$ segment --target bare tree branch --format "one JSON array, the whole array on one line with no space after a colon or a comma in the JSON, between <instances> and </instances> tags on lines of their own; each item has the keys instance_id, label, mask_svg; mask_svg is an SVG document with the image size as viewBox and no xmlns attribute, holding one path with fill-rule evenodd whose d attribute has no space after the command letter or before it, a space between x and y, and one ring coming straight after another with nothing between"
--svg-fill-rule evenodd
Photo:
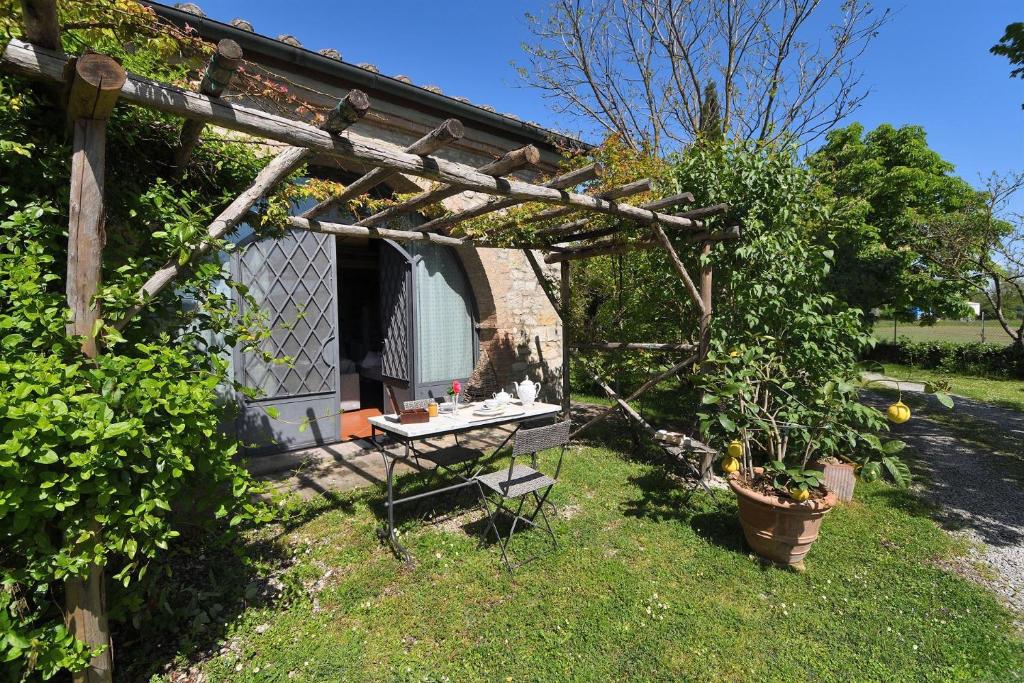
<instances>
[{"instance_id":1,"label":"bare tree branch","mask_svg":"<svg viewBox=\"0 0 1024 683\"><path fill-rule=\"evenodd\" d=\"M839 5L813 0L554 0L544 17L528 16L535 43L526 47L529 63L519 69L526 82L542 90L560 112L576 116L585 126L617 134L635 150L646 145L664 153L692 140L698 130L704 83L714 79L721 91L723 125L727 134L747 139L774 140L789 134L807 144L831 129L858 107L865 97L856 63L891 13L887 10L876 14L867 0L847 0ZM811 36L824 12L838 13L824 40Z\"/></svg>"}]
</instances>

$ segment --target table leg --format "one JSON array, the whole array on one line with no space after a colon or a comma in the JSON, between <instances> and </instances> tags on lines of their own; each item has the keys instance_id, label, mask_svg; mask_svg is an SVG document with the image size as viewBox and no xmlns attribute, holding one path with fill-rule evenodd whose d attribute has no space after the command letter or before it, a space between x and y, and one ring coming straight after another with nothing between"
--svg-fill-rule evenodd
<instances>
[{"instance_id":1,"label":"table leg","mask_svg":"<svg viewBox=\"0 0 1024 683\"><path fill-rule=\"evenodd\" d=\"M374 441L382 455L386 469L386 476L387 498L386 504L387 510L387 528L380 533L381 539L386 539L398 557L407 562L411 562L411 555L407 550L398 540L394 520L394 471L399 459L389 455L383 445ZM404 442L405 458L408 459L410 448L409 442Z\"/></svg>"}]
</instances>

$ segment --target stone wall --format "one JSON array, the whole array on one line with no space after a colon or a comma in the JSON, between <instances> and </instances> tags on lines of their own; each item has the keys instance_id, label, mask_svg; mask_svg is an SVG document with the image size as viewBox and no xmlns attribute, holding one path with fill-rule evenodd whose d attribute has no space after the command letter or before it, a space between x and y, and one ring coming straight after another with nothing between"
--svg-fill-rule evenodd
<instances>
[{"instance_id":1,"label":"stone wall","mask_svg":"<svg viewBox=\"0 0 1024 683\"><path fill-rule=\"evenodd\" d=\"M510 385L528 376L542 385L541 400L558 402L561 392L562 333L560 318L545 294L523 251L512 249L460 249L459 253L466 270L476 299L479 317L481 354L470 389L485 395L503 387L511 391ZM547 271L552 282L557 282L558 267L543 266L543 256L538 252L538 260Z\"/></svg>"}]
</instances>

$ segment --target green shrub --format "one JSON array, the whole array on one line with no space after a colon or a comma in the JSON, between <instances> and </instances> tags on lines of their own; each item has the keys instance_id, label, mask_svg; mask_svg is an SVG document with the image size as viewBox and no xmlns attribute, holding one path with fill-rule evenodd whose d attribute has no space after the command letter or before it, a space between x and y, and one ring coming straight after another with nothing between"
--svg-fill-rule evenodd
<instances>
[{"instance_id":1,"label":"green shrub","mask_svg":"<svg viewBox=\"0 0 1024 683\"><path fill-rule=\"evenodd\" d=\"M999 346L991 344L936 341L914 342L904 337L895 342L879 342L863 356L865 360L914 366L926 369L933 369L951 373L1004 378L1024 378L1024 349L1014 345Z\"/></svg>"}]
</instances>

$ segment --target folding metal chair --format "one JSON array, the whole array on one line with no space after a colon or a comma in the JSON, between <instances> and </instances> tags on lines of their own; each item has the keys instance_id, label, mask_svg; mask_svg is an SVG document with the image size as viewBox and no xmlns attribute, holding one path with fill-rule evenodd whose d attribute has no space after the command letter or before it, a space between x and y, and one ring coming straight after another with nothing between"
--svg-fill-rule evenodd
<instances>
[{"instance_id":1,"label":"folding metal chair","mask_svg":"<svg viewBox=\"0 0 1024 683\"><path fill-rule=\"evenodd\" d=\"M670 458L682 463L687 473L693 480L684 497L683 504L687 504L698 488L703 488L709 495L715 507L720 509L718 497L713 489L708 485L707 481L711 470L714 451L702 443L682 434L661 429L654 433L654 440L663 451ZM693 462L698 455L700 459L699 467Z\"/></svg>"},{"instance_id":2,"label":"folding metal chair","mask_svg":"<svg viewBox=\"0 0 1024 683\"><path fill-rule=\"evenodd\" d=\"M569 439L571 424L568 420L541 427L518 429L514 438L511 460L508 468L475 477L479 490L481 502L488 516L487 522L481 534L480 547L486 545L489 532L493 531L501 550L502 560L509 571L536 558L535 556L514 564L509 558L509 545L520 523L546 531L550 538L552 549L557 549L557 541L543 508L558 478ZM557 447L561 448L553 478L537 469L537 452ZM503 538L496 524L496 519L503 513L509 515L512 521L507 537ZM530 466L516 463L517 457L530 454ZM543 528L535 521L538 516L543 523Z\"/></svg>"}]
</instances>

